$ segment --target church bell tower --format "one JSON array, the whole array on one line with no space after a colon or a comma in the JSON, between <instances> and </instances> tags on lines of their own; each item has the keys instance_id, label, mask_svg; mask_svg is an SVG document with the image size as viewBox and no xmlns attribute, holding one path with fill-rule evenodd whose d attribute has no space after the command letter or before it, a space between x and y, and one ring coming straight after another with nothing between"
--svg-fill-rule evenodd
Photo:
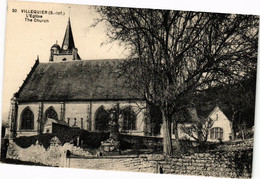
<instances>
[{"instance_id":1,"label":"church bell tower","mask_svg":"<svg viewBox=\"0 0 260 179\"><path fill-rule=\"evenodd\" d=\"M62 62L67 61L80 60L80 56L78 54L78 50L75 46L72 31L70 20L70 18L68 18L68 22L64 37L63 42L61 48L57 43L52 46L50 50L50 57L49 61L52 62Z\"/></svg>"}]
</instances>

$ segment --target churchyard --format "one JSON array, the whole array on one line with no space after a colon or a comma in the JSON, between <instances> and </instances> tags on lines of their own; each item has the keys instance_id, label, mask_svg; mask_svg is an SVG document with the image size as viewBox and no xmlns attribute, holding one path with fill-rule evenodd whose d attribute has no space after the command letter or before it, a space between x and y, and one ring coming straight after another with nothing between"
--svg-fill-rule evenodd
<instances>
[{"instance_id":1,"label":"churchyard","mask_svg":"<svg viewBox=\"0 0 260 179\"><path fill-rule=\"evenodd\" d=\"M193 142L189 141L179 141L181 151L175 152L173 156L168 156L162 155L162 138L133 136L125 135L119 135L119 148L116 149L111 146L103 145L112 137L107 133L97 133L76 129L72 129L66 133L52 134L45 134L27 137L19 137L9 141L6 151L4 151L4 143L2 143L2 154L6 152L6 156L2 155L2 162L27 165L34 165L59 167L93 169L127 171L172 174L213 176L218 177L237 177L250 178L252 173L253 139L248 139L222 143L210 143L203 146L204 150ZM173 140L173 146L177 142Z\"/></svg>"}]
</instances>

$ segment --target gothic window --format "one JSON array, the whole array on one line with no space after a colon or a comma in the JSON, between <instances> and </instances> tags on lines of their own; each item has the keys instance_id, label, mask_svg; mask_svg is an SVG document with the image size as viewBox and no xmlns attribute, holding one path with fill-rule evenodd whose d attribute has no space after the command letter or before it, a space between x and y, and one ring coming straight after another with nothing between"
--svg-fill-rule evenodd
<instances>
[{"instance_id":1,"label":"gothic window","mask_svg":"<svg viewBox=\"0 0 260 179\"><path fill-rule=\"evenodd\" d=\"M56 112L52 106L50 107L46 110L45 115L46 119L49 118L55 119L58 120L58 116Z\"/></svg>"},{"instance_id":2,"label":"gothic window","mask_svg":"<svg viewBox=\"0 0 260 179\"><path fill-rule=\"evenodd\" d=\"M223 129L218 127L214 127L216 128L212 128L210 131L210 139L223 139Z\"/></svg>"},{"instance_id":3,"label":"gothic window","mask_svg":"<svg viewBox=\"0 0 260 179\"><path fill-rule=\"evenodd\" d=\"M22 119L21 124L21 129L25 129L32 130L34 129L34 115L32 111L31 111L29 107L27 107L23 110L21 118Z\"/></svg>"},{"instance_id":4,"label":"gothic window","mask_svg":"<svg viewBox=\"0 0 260 179\"><path fill-rule=\"evenodd\" d=\"M133 111L131 107L127 107L122 110L123 124L123 129L126 130L136 130L136 115L134 111Z\"/></svg>"},{"instance_id":5,"label":"gothic window","mask_svg":"<svg viewBox=\"0 0 260 179\"><path fill-rule=\"evenodd\" d=\"M95 129L98 131L107 131L109 128L109 118L110 120L108 112L104 109L104 106L100 106L102 107L99 107L96 113L95 124Z\"/></svg>"}]
</instances>

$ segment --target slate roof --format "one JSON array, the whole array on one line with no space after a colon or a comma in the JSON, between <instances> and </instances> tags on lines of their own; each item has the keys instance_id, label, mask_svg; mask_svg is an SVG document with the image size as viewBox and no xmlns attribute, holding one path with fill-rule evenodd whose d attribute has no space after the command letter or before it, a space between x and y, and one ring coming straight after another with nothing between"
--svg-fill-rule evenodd
<instances>
[{"instance_id":1,"label":"slate roof","mask_svg":"<svg viewBox=\"0 0 260 179\"><path fill-rule=\"evenodd\" d=\"M69 101L92 100L125 100L136 99L134 100L142 99L141 95L129 86L124 76L120 76L115 72L119 71L118 66L123 60L79 60L81 61L76 61L52 63L36 63L22 86L16 96L18 101L28 102L39 101Z\"/></svg>"},{"instance_id":2,"label":"slate roof","mask_svg":"<svg viewBox=\"0 0 260 179\"><path fill-rule=\"evenodd\" d=\"M182 114L178 116L178 123L194 123L201 122L203 123L207 121L207 119L212 112L218 107L226 116L229 120L231 117L230 113L226 108L222 107L224 106L220 107L213 104L212 104L210 105L209 105L193 107L186 108L185 110L180 113Z\"/></svg>"}]
</instances>

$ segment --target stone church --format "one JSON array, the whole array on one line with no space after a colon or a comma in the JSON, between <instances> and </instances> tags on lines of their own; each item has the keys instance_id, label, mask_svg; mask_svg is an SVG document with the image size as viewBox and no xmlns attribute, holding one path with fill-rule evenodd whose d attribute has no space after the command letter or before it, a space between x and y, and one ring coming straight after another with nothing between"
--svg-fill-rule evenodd
<instances>
[{"instance_id":1,"label":"stone church","mask_svg":"<svg viewBox=\"0 0 260 179\"><path fill-rule=\"evenodd\" d=\"M70 18L68 21L62 45L54 44L50 50L50 57L48 63L40 63L38 58L34 65L17 93L16 92L11 100L11 108L9 116L9 137L15 137L36 135L42 133L47 133L58 132L69 127L75 127L91 131L101 132L108 130L108 115L107 110L111 109L113 106L118 105L122 111L120 118L120 123L119 130L123 133L135 135L145 135L152 132L152 128L147 126L145 110L139 110L146 107L146 103L142 99L141 95L136 92L127 85L124 78L116 75L117 66L122 60L111 59L105 60L81 60L74 42ZM155 131L156 135L160 134L160 128ZM158 126L157 123L152 126Z\"/></svg>"},{"instance_id":2,"label":"stone church","mask_svg":"<svg viewBox=\"0 0 260 179\"><path fill-rule=\"evenodd\" d=\"M147 105L140 94L128 84L126 78L122 75L118 75L119 65L123 60L116 59L96 60L81 60L74 42L70 19L68 19L68 23L66 29L62 45L54 44L50 50L50 57L48 63L40 63L38 58L30 72L24 81L18 92L16 92L11 100L11 109L9 115L9 128L5 133L11 138L22 136L30 136L45 133L55 133L63 131L71 127L97 132L104 132L108 131L109 125L109 110L117 105L121 111L119 118L119 131L124 134L143 136L155 136L162 137L162 119L161 112L157 109L150 106L148 115ZM209 140L213 141L222 138L227 141L231 131L229 121L218 107L217 114L223 118L213 117L213 121L217 121L210 132ZM191 114L185 122L192 123L195 121ZM182 136L181 131L177 125L178 136ZM172 137L174 140L176 132L173 129ZM197 112L193 110L194 114L198 119ZM204 117L207 118L212 118L211 114ZM222 126L223 122L218 121L224 121L225 127ZM210 114L216 111L215 108Z\"/></svg>"}]
</instances>

